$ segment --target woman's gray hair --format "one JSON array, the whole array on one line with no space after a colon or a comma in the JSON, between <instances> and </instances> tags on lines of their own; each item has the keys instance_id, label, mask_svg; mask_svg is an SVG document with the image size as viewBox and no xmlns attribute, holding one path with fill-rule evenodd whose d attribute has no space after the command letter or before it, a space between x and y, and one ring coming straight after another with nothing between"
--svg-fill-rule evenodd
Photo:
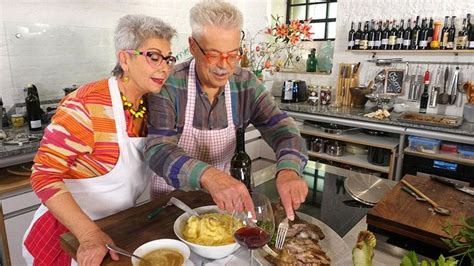
<instances>
[{"instance_id":1,"label":"woman's gray hair","mask_svg":"<svg viewBox=\"0 0 474 266\"><path fill-rule=\"evenodd\" d=\"M243 16L240 10L230 3L219 0L203 0L191 8L190 13L190 24L192 31L192 37L198 37L202 34L204 26L210 26L221 27L230 29L233 28L237 28L241 30L243 26Z\"/></svg>"},{"instance_id":2,"label":"woman's gray hair","mask_svg":"<svg viewBox=\"0 0 474 266\"><path fill-rule=\"evenodd\" d=\"M114 34L115 51L117 56L117 63L112 72L113 75L120 78L124 72L118 61L118 51L126 49L136 49L144 42L148 39L153 38L163 39L169 42L177 33L175 29L160 19L154 17L143 15L127 15L120 18Z\"/></svg>"}]
</instances>

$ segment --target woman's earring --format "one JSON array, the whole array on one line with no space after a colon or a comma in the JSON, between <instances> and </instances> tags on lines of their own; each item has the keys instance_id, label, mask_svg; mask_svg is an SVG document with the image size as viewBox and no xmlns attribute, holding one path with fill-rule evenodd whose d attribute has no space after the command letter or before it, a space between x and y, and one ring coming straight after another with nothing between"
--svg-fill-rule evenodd
<instances>
[{"instance_id":1,"label":"woman's earring","mask_svg":"<svg viewBox=\"0 0 474 266\"><path fill-rule=\"evenodd\" d=\"M129 77L125 76L124 75L123 80L124 83L128 83L129 81Z\"/></svg>"}]
</instances>

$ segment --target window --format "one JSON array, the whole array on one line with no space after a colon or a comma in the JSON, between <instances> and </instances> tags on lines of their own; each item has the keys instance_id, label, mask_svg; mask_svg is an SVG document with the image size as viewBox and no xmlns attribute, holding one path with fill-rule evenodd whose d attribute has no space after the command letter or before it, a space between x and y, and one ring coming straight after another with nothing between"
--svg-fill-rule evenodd
<instances>
[{"instance_id":1,"label":"window","mask_svg":"<svg viewBox=\"0 0 474 266\"><path fill-rule=\"evenodd\" d=\"M307 20L305 19L311 18L310 24L311 24L313 33L312 38L314 40L334 40L336 35L336 26L337 4L337 0L288 0L286 17L290 19Z\"/></svg>"}]
</instances>

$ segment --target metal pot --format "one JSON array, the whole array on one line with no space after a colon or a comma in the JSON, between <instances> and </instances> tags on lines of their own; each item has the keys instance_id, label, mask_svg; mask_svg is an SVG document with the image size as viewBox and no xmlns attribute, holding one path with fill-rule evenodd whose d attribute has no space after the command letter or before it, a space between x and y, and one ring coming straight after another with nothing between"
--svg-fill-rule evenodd
<instances>
[{"instance_id":1,"label":"metal pot","mask_svg":"<svg viewBox=\"0 0 474 266\"><path fill-rule=\"evenodd\" d=\"M387 166L389 165L390 157L391 153L390 150L376 147L368 147L368 153L367 158L369 163L380 166Z\"/></svg>"},{"instance_id":2,"label":"metal pot","mask_svg":"<svg viewBox=\"0 0 474 266\"><path fill-rule=\"evenodd\" d=\"M345 147L345 143L340 141L334 141L332 142L328 142L326 145L326 152L328 155L335 156L342 156L344 155Z\"/></svg>"},{"instance_id":3,"label":"metal pot","mask_svg":"<svg viewBox=\"0 0 474 266\"><path fill-rule=\"evenodd\" d=\"M325 151L325 144L327 141L323 139L320 138L316 138L312 140L311 145L311 150L314 152L320 153L324 153Z\"/></svg>"}]
</instances>

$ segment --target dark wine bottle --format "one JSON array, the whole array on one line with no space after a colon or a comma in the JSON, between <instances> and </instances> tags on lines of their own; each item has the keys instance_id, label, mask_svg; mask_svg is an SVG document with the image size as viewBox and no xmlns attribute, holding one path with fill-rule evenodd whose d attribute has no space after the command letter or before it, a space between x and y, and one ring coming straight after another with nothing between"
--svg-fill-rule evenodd
<instances>
[{"instance_id":1,"label":"dark wine bottle","mask_svg":"<svg viewBox=\"0 0 474 266\"><path fill-rule=\"evenodd\" d=\"M382 33L382 39L381 50L387 50L388 48L389 35L390 33L389 27L389 23L388 19L385 23L383 32Z\"/></svg>"},{"instance_id":2,"label":"dark wine bottle","mask_svg":"<svg viewBox=\"0 0 474 266\"><path fill-rule=\"evenodd\" d=\"M456 16L452 16L451 21L451 26L448 31L448 41L446 47L446 49L453 50L455 46L455 34L456 36L455 20Z\"/></svg>"},{"instance_id":3,"label":"dark wine bottle","mask_svg":"<svg viewBox=\"0 0 474 266\"><path fill-rule=\"evenodd\" d=\"M369 25L369 21L366 21L364 25L364 31L362 33L361 42L360 40L360 45L359 49L363 50L367 50L368 48Z\"/></svg>"},{"instance_id":4,"label":"dark wine bottle","mask_svg":"<svg viewBox=\"0 0 474 266\"><path fill-rule=\"evenodd\" d=\"M354 49L355 37L354 22L351 23L351 28L348 34L348 45L347 49L350 50Z\"/></svg>"},{"instance_id":5,"label":"dark wine bottle","mask_svg":"<svg viewBox=\"0 0 474 266\"><path fill-rule=\"evenodd\" d=\"M356 32L355 33L354 49L359 49L360 47L360 43L362 36L362 29L361 31L362 24L360 21L358 24L358 28Z\"/></svg>"},{"instance_id":6,"label":"dark wine bottle","mask_svg":"<svg viewBox=\"0 0 474 266\"><path fill-rule=\"evenodd\" d=\"M33 84L29 84L25 90L26 94L25 97L25 101L27 114L27 118L30 131L37 131L42 129L41 122L42 110L40 106L40 102L37 87Z\"/></svg>"},{"instance_id":7,"label":"dark wine bottle","mask_svg":"<svg viewBox=\"0 0 474 266\"><path fill-rule=\"evenodd\" d=\"M379 21L377 25L377 30L375 32L375 40L374 49L377 50L381 49L382 39L382 35L383 27L382 29L383 22L381 21Z\"/></svg>"},{"instance_id":8,"label":"dark wine bottle","mask_svg":"<svg viewBox=\"0 0 474 266\"><path fill-rule=\"evenodd\" d=\"M411 25L411 19L408 19L407 24L407 28L404 30L403 35L403 45L402 49L405 50L409 50L411 45L411 30L412 32Z\"/></svg>"},{"instance_id":9,"label":"dark wine bottle","mask_svg":"<svg viewBox=\"0 0 474 266\"><path fill-rule=\"evenodd\" d=\"M468 21L469 41L468 48L470 49L474 49L474 29L470 19L471 18L471 14L468 14L467 17L468 17Z\"/></svg>"},{"instance_id":10,"label":"dark wine bottle","mask_svg":"<svg viewBox=\"0 0 474 266\"><path fill-rule=\"evenodd\" d=\"M427 19L425 18L423 19L422 20L422 25L419 36L419 49L425 50L428 49L428 30Z\"/></svg>"},{"instance_id":11,"label":"dark wine bottle","mask_svg":"<svg viewBox=\"0 0 474 266\"><path fill-rule=\"evenodd\" d=\"M388 48L390 50L394 50L396 45L396 41L398 32L396 28L396 20L392 20L394 21L389 23L391 24L389 35Z\"/></svg>"},{"instance_id":12,"label":"dark wine bottle","mask_svg":"<svg viewBox=\"0 0 474 266\"><path fill-rule=\"evenodd\" d=\"M230 169L230 174L235 178L240 181L244 183L248 190L251 191L253 186L251 176L252 171L251 170L251 160L249 156L245 151L245 128L238 128L236 132L236 141L237 139L236 147L234 155L231 160Z\"/></svg>"},{"instance_id":13,"label":"dark wine bottle","mask_svg":"<svg viewBox=\"0 0 474 266\"><path fill-rule=\"evenodd\" d=\"M419 47L419 37L421 29L419 25L419 16L417 16L415 21L415 25L411 33L411 44L410 49L413 50L417 50Z\"/></svg>"},{"instance_id":14,"label":"dark wine bottle","mask_svg":"<svg viewBox=\"0 0 474 266\"><path fill-rule=\"evenodd\" d=\"M403 42L404 28L404 19L401 19L400 25L397 32L396 37L396 42L395 49L397 50L401 50L403 46Z\"/></svg>"},{"instance_id":15,"label":"dark wine bottle","mask_svg":"<svg viewBox=\"0 0 474 266\"><path fill-rule=\"evenodd\" d=\"M433 40L434 29L433 27L434 21L432 17L430 17L428 28L428 36L427 40L428 44L427 45L428 49L430 49L432 40Z\"/></svg>"},{"instance_id":16,"label":"dark wine bottle","mask_svg":"<svg viewBox=\"0 0 474 266\"><path fill-rule=\"evenodd\" d=\"M448 27L449 20L449 16L445 16L445 21L441 32L441 36L440 49L447 49L448 40L449 38L449 25Z\"/></svg>"},{"instance_id":17,"label":"dark wine bottle","mask_svg":"<svg viewBox=\"0 0 474 266\"><path fill-rule=\"evenodd\" d=\"M373 20L372 19L369 32L368 37L368 49L373 50L375 49L375 33L376 35L375 26L375 21Z\"/></svg>"},{"instance_id":18,"label":"dark wine bottle","mask_svg":"<svg viewBox=\"0 0 474 266\"><path fill-rule=\"evenodd\" d=\"M467 25L467 20L465 17L463 20L462 28L459 30L457 39L456 44L456 49L461 50L466 49L467 47L468 38Z\"/></svg>"},{"instance_id":19,"label":"dark wine bottle","mask_svg":"<svg viewBox=\"0 0 474 266\"><path fill-rule=\"evenodd\" d=\"M419 113L426 113L429 99L429 95L428 91L430 80L430 75L429 71L427 71L425 72L424 81L424 89L420 99L420 106Z\"/></svg>"}]
</instances>

